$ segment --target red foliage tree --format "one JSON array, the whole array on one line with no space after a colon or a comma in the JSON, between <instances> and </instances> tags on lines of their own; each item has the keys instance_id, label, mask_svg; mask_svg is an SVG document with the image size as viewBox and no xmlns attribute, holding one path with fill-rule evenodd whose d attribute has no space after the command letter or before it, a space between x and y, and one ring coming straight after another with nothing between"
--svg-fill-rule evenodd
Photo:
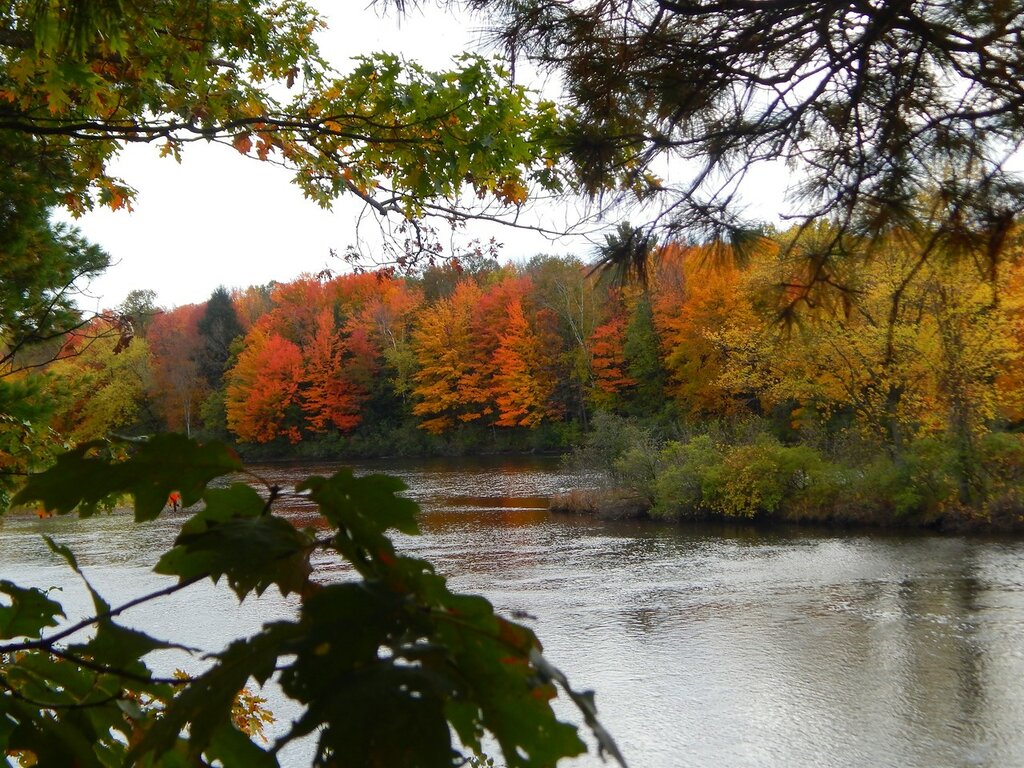
<instances>
[{"instance_id":1,"label":"red foliage tree","mask_svg":"<svg viewBox=\"0 0 1024 768\"><path fill-rule=\"evenodd\" d=\"M361 422L361 405L365 397L365 390L352 382L345 374L342 361L345 346L341 333L335 328L333 316L330 310L323 308L317 318L314 333L302 348L303 367L299 397L302 409L306 416L306 424L312 431L321 432L332 426L344 431L351 431Z\"/></svg>"},{"instance_id":2,"label":"red foliage tree","mask_svg":"<svg viewBox=\"0 0 1024 768\"><path fill-rule=\"evenodd\" d=\"M612 303L610 309L612 314L606 321L596 327L590 339L591 363L594 385L591 397L597 406L608 409L614 408L621 390L635 385L638 382L627 374L627 366L624 350L627 320L624 308L618 294L616 292L608 298Z\"/></svg>"},{"instance_id":3,"label":"red foliage tree","mask_svg":"<svg viewBox=\"0 0 1024 768\"><path fill-rule=\"evenodd\" d=\"M326 308L333 310L334 304L329 287L313 277L305 276L290 283L276 285L271 294L272 310L262 317L260 322L284 338L300 346L314 335L318 326L318 319L322 310Z\"/></svg>"},{"instance_id":4,"label":"red foliage tree","mask_svg":"<svg viewBox=\"0 0 1024 768\"><path fill-rule=\"evenodd\" d=\"M208 391L206 380L200 374L197 357L201 342L197 326L205 308L204 304L190 304L158 314L153 319L147 334L150 351L150 364L152 373L151 398L156 409L163 417L168 429L190 433L201 403Z\"/></svg>"},{"instance_id":5,"label":"red foliage tree","mask_svg":"<svg viewBox=\"0 0 1024 768\"><path fill-rule=\"evenodd\" d=\"M297 404L297 394L303 375L303 355L298 345L276 333L267 331L259 324L247 335L245 346L236 364L228 374L225 395L225 405L228 427L243 441L268 442L282 435L295 442L302 438L297 425L285 423L290 407Z\"/></svg>"},{"instance_id":6,"label":"red foliage tree","mask_svg":"<svg viewBox=\"0 0 1024 768\"><path fill-rule=\"evenodd\" d=\"M528 278L519 276L509 267L492 276L490 281L481 287L479 297L471 307L470 321L471 327L470 343L478 374L482 382L489 382L495 374L494 356L499 346L501 334L505 332L509 319L508 308L513 302L522 301L530 286Z\"/></svg>"}]
</instances>

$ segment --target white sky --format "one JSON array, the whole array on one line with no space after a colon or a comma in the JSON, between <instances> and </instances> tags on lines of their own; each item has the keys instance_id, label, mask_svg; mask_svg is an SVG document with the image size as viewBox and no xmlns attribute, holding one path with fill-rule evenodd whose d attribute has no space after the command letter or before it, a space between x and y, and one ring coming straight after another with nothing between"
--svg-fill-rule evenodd
<instances>
[{"instance_id":1,"label":"white sky","mask_svg":"<svg viewBox=\"0 0 1024 768\"><path fill-rule=\"evenodd\" d=\"M184 147L181 165L170 158L159 158L157 146L137 145L126 148L110 169L139 191L133 212L96 210L74 222L89 240L107 249L114 265L88 287L83 309L96 310L117 306L132 289L156 290L159 304L169 307L204 301L217 286L239 287L293 279L303 272L318 272L325 267L344 272L344 263L329 256L330 248L340 253L356 240L356 220L363 207L357 200L340 200L330 212L303 197L286 170L239 155L229 147L196 143ZM401 21L380 17L371 10L342 11L343 3L323 3L329 27L321 38L322 51L338 70L347 71L350 57L376 51L393 51L432 69L445 69L456 54L479 49L479 36L465 21L437 10L415 11ZM501 227L471 229L471 235L485 239L493 235L504 244L504 257L520 260L541 252L589 254L593 244L580 238L553 243L538 234ZM755 187L770 208L777 208L783 185L780 174L769 171ZM571 221L574 213L563 208L554 215ZM365 223L362 236L372 235L373 223Z\"/></svg>"}]
</instances>

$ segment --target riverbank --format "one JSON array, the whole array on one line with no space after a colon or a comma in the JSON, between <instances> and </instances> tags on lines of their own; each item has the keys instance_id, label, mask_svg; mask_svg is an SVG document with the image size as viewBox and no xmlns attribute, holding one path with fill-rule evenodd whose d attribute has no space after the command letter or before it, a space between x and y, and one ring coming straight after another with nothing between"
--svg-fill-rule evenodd
<instances>
[{"instance_id":1,"label":"riverbank","mask_svg":"<svg viewBox=\"0 0 1024 768\"><path fill-rule=\"evenodd\" d=\"M487 455L517 455L564 454L583 441L578 425L558 423L542 425L536 429L516 428L493 428L470 424L462 425L444 434L430 434L407 420L366 425L348 434L337 432L314 436L292 443L283 436L266 443L232 443L241 456L246 462L346 460L397 458L454 458ZM219 434L212 437L229 442L233 442L228 434Z\"/></svg>"},{"instance_id":2,"label":"riverbank","mask_svg":"<svg viewBox=\"0 0 1024 768\"><path fill-rule=\"evenodd\" d=\"M574 463L597 473L602 479L585 490L554 499L554 511L612 518L649 518L667 522L694 520L747 520L840 527L859 526L890 529L926 529L954 532L1024 532L1024 435L1011 432L987 432L966 446L941 433L901 442L898 448L850 430L780 436L767 419L709 422L671 432L634 420L604 416L596 419L584 443L572 453Z\"/></svg>"},{"instance_id":3,"label":"riverbank","mask_svg":"<svg viewBox=\"0 0 1024 768\"><path fill-rule=\"evenodd\" d=\"M802 525L831 528L867 528L897 530L919 529L955 534L1024 534L1024 504L1002 499L989 503L982 510L952 504L937 514L894 517L869 509L856 509L846 505L841 508L821 508L814 510L803 508L782 508L769 512L760 511L746 516L727 515L708 509L693 509L671 518L658 514L652 501L626 488L575 489L552 496L549 508L552 514L589 517L605 520L650 520L683 524L691 522L715 522Z\"/></svg>"}]
</instances>

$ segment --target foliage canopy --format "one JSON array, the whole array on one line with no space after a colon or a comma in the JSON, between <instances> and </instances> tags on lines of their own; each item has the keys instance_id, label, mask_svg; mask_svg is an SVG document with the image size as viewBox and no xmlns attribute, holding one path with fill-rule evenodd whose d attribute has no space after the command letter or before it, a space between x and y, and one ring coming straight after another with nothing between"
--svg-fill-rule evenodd
<instances>
[{"instance_id":1,"label":"foliage canopy","mask_svg":"<svg viewBox=\"0 0 1024 768\"><path fill-rule=\"evenodd\" d=\"M534 100L524 87L511 85L501 70L480 57L464 56L448 72L432 73L387 53L359 58L346 76L333 71L320 54L315 35L324 24L312 7L301 0L217 0L164 3L77 2L70 4L28 1L9 4L0 17L0 138L30 143L41 156L68 170L56 186L64 205L79 213L99 204L117 209L131 204L133 188L107 171L107 163L124 143L159 143L161 153L175 157L192 141L217 141L234 147L239 153L289 166L304 193L325 207L341 194L357 194L381 213L392 211L411 217L423 214L428 201L454 211L466 183L477 194L514 206L525 201L528 183L558 188L557 174L545 162L556 127L554 106Z\"/></svg>"}]
</instances>

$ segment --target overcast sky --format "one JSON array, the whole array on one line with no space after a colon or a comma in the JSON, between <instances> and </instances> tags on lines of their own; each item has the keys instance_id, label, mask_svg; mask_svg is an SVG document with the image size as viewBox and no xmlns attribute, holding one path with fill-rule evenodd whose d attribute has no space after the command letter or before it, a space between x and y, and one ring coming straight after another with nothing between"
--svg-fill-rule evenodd
<instances>
[{"instance_id":1,"label":"overcast sky","mask_svg":"<svg viewBox=\"0 0 1024 768\"><path fill-rule=\"evenodd\" d=\"M126 148L111 169L139 191L133 212L96 210L75 222L89 239L107 249L115 264L89 286L83 309L97 310L117 306L132 289L154 289L161 305L169 307L204 301L217 286L238 287L293 279L303 272L318 272L326 267L343 272L345 265L330 256L332 248L339 253L357 240L356 221L364 206L354 200L340 200L332 211L325 211L303 197L286 170L239 155L230 147L195 143L184 148L181 164L158 156L158 146L137 145ZM480 51L479 34L465 21L436 10L414 11L399 23L395 16L382 18L371 10L352 12L353 4L323 3L329 27L321 37L322 50L338 71L347 71L350 57L376 51L393 51L433 69L445 69L461 51ZM503 244L506 258L523 259L540 252L588 254L594 247L585 238L552 242L537 234L497 227L477 228L471 233L484 239L493 235ZM362 227L366 250L373 251L373 222ZM577 213L560 209L551 215L570 222Z\"/></svg>"}]
</instances>

